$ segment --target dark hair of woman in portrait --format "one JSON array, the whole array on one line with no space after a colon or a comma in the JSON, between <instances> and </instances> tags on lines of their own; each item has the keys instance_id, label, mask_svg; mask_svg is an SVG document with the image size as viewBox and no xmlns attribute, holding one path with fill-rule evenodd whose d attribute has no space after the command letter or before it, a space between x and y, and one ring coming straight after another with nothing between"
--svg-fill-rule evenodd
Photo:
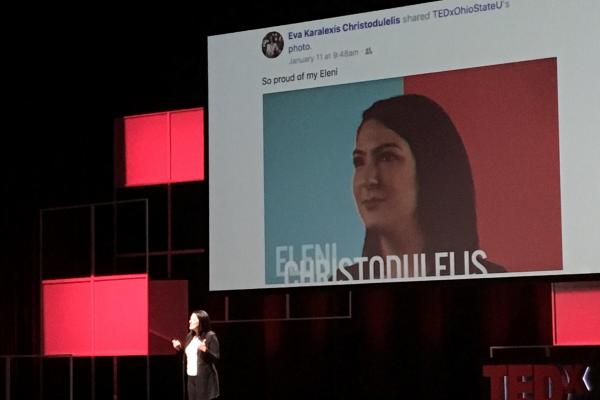
<instances>
[{"instance_id":1,"label":"dark hair of woman in portrait","mask_svg":"<svg viewBox=\"0 0 600 400\"><path fill-rule=\"evenodd\" d=\"M354 167L353 192L357 208L366 229L362 255L366 257L393 255L444 252L455 252L457 256L457 274L461 274L463 252L477 250L479 246L474 188L470 165L464 145L456 128L447 113L434 101L422 95L407 94L378 101L364 112L356 136L356 147L353 154ZM487 262L488 272L500 272L502 268ZM432 276L433 260L428 260L427 276ZM356 275L356 265L347 269L352 275Z\"/></svg>"},{"instance_id":2,"label":"dark hair of woman in portrait","mask_svg":"<svg viewBox=\"0 0 600 400\"><path fill-rule=\"evenodd\" d=\"M210 318L207 312L203 310L196 310L191 313L189 321L189 331L184 342L183 347L179 340L173 338L172 345L177 350L184 350L186 365L187 384L188 400L209 400L219 397L219 380L217 370L215 365L220 356L219 349L219 342L215 332L211 330L211 325Z\"/></svg>"}]
</instances>

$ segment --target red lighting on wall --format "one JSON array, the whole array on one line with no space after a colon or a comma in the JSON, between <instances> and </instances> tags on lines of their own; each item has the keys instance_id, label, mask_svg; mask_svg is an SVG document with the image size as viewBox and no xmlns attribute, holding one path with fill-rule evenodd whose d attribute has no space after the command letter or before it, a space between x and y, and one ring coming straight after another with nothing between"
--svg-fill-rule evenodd
<instances>
[{"instance_id":1,"label":"red lighting on wall","mask_svg":"<svg viewBox=\"0 0 600 400\"><path fill-rule=\"evenodd\" d=\"M204 180L204 112L202 108L123 117L122 134L118 141L123 148L117 149L122 160L117 175L122 186L139 186L189 181Z\"/></svg>"},{"instance_id":2,"label":"red lighting on wall","mask_svg":"<svg viewBox=\"0 0 600 400\"><path fill-rule=\"evenodd\" d=\"M91 353L93 346L93 326L92 321L93 295L91 279L86 278L80 279L67 279L44 281L42 286L44 339L44 355L68 354L82 355Z\"/></svg>"},{"instance_id":3,"label":"red lighting on wall","mask_svg":"<svg viewBox=\"0 0 600 400\"><path fill-rule=\"evenodd\" d=\"M92 314L93 321L94 355L143 355L148 354L148 279L146 275L128 275L126 276L92 277L94 297L94 308Z\"/></svg>"},{"instance_id":4,"label":"red lighting on wall","mask_svg":"<svg viewBox=\"0 0 600 400\"><path fill-rule=\"evenodd\" d=\"M562 282L564 283L553 283L553 340L555 345L600 345L600 282Z\"/></svg>"},{"instance_id":5,"label":"red lighting on wall","mask_svg":"<svg viewBox=\"0 0 600 400\"><path fill-rule=\"evenodd\" d=\"M44 345L43 354L48 355L105 356L163 354L171 354L170 339L176 337L181 338L186 331L187 311L187 281L149 281L147 274L135 274L69 279L47 280L42 282Z\"/></svg>"},{"instance_id":6,"label":"red lighting on wall","mask_svg":"<svg viewBox=\"0 0 600 400\"><path fill-rule=\"evenodd\" d=\"M203 109L170 112L171 124L171 182L178 182L200 180L204 180L204 114Z\"/></svg>"},{"instance_id":7,"label":"red lighting on wall","mask_svg":"<svg viewBox=\"0 0 600 400\"><path fill-rule=\"evenodd\" d=\"M170 178L170 157L169 122L168 113L127 117L124 120L125 186L145 185L169 182Z\"/></svg>"}]
</instances>

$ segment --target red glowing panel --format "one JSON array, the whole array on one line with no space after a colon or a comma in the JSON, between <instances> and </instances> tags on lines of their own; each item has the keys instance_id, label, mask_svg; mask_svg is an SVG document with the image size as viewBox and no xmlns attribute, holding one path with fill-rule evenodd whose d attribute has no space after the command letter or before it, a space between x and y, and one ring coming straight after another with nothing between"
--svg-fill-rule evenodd
<instances>
[{"instance_id":1,"label":"red glowing panel","mask_svg":"<svg viewBox=\"0 0 600 400\"><path fill-rule=\"evenodd\" d=\"M111 355L148 355L148 280L147 275L141 274L139 275L128 275L94 278L94 355L100 356Z\"/></svg>"},{"instance_id":2,"label":"red glowing panel","mask_svg":"<svg viewBox=\"0 0 600 400\"><path fill-rule=\"evenodd\" d=\"M554 345L600 345L600 282L564 282L564 283L553 283L553 321Z\"/></svg>"},{"instance_id":3,"label":"red glowing panel","mask_svg":"<svg viewBox=\"0 0 600 400\"><path fill-rule=\"evenodd\" d=\"M173 112L171 114L171 182L178 182L198 180L204 180L204 113L203 109L195 109L183 111Z\"/></svg>"},{"instance_id":4,"label":"red glowing panel","mask_svg":"<svg viewBox=\"0 0 600 400\"><path fill-rule=\"evenodd\" d=\"M118 275L99 278L93 277L87 278L48 280L42 283L43 307L44 355L70 354L77 356L118 355L144 355L148 353L148 280L146 275Z\"/></svg>"},{"instance_id":5,"label":"red glowing panel","mask_svg":"<svg viewBox=\"0 0 600 400\"><path fill-rule=\"evenodd\" d=\"M187 331L187 281L149 281L146 274L136 274L42 281L44 345L44 355L71 354L75 356L108 356L162 354L172 354L171 339L175 337L183 339Z\"/></svg>"},{"instance_id":6,"label":"red glowing panel","mask_svg":"<svg viewBox=\"0 0 600 400\"><path fill-rule=\"evenodd\" d=\"M44 329L43 342L43 351L45 355L57 355L62 354L85 355L90 354L92 346L92 317L93 313L92 286L90 279L64 279L44 281L42 285L43 315L43 325Z\"/></svg>"},{"instance_id":7,"label":"red glowing panel","mask_svg":"<svg viewBox=\"0 0 600 400\"><path fill-rule=\"evenodd\" d=\"M124 156L124 171L116 171L123 177L125 186L133 186L148 185L199 180L203 180L205 175L204 166L204 112L202 108L126 117L123 120L123 135L122 142L125 149L119 149L120 156Z\"/></svg>"},{"instance_id":8,"label":"red glowing panel","mask_svg":"<svg viewBox=\"0 0 600 400\"><path fill-rule=\"evenodd\" d=\"M125 186L149 185L162 183L170 181L170 150L169 127L169 113L164 113L129 117L124 118L125 174Z\"/></svg>"}]
</instances>

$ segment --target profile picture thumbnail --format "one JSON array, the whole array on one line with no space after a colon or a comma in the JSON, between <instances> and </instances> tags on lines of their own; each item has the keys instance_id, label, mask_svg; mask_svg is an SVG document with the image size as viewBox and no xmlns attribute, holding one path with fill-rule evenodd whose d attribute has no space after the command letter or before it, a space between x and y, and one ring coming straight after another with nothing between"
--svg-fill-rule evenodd
<instances>
[{"instance_id":1,"label":"profile picture thumbnail","mask_svg":"<svg viewBox=\"0 0 600 400\"><path fill-rule=\"evenodd\" d=\"M262 41L262 51L265 56L269 58L276 58L283 51L284 41L282 35L278 32L273 31L266 34Z\"/></svg>"}]
</instances>

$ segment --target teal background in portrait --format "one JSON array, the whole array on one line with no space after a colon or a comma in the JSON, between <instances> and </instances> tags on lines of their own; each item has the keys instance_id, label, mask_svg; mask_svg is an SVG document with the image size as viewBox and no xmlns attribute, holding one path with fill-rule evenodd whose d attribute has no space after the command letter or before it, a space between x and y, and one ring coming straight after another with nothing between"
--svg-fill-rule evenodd
<instances>
[{"instance_id":1,"label":"teal background in portrait","mask_svg":"<svg viewBox=\"0 0 600 400\"><path fill-rule=\"evenodd\" d=\"M326 243L337 243L337 258L360 256L364 237L364 228L355 208L352 192L352 180L353 168L352 159L356 130L361 120L362 112L376 101L398 95L403 93L403 78L388 79L268 94L263 95L264 186L265 214L265 278L267 284L285 283L276 274L276 246L294 246L294 260L299 263L301 244L319 244L324 248Z\"/></svg>"}]
</instances>

